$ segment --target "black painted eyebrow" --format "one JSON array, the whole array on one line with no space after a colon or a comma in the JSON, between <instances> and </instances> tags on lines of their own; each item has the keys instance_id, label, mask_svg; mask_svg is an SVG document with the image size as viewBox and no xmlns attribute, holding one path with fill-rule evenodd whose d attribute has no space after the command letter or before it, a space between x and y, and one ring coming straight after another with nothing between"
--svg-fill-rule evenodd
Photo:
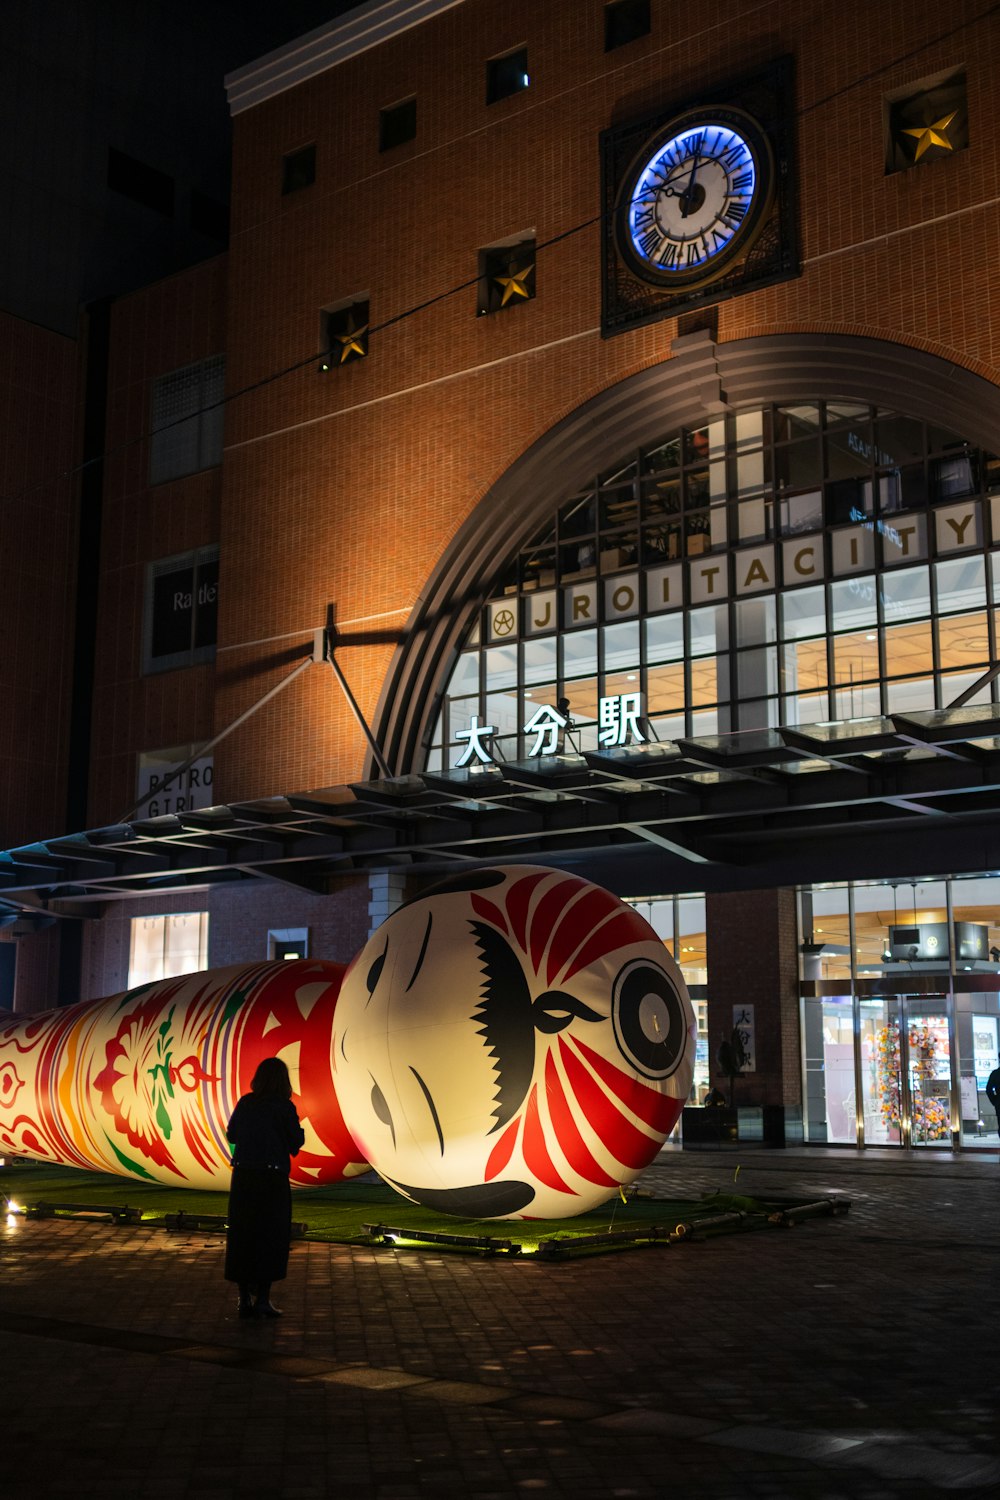
<instances>
[{"instance_id":1,"label":"black painted eyebrow","mask_svg":"<svg viewBox=\"0 0 1000 1500\"><path fill-rule=\"evenodd\" d=\"M433 1099L427 1086L419 1073L411 1064L410 1069L422 1089L433 1119L439 1140L441 1156L444 1156L444 1144L443 1135L439 1118Z\"/></svg>"},{"instance_id":2,"label":"black painted eyebrow","mask_svg":"<svg viewBox=\"0 0 1000 1500\"><path fill-rule=\"evenodd\" d=\"M422 944L413 972L404 992L408 992L414 983L421 968L426 954L433 921L433 913L429 913Z\"/></svg>"},{"instance_id":3,"label":"black painted eyebrow","mask_svg":"<svg viewBox=\"0 0 1000 1500\"><path fill-rule=\"evenodd\" d=\"M384 948L381 955L373 961L366 977L366 986L368 990L368 998L366 1006L370 1003L384 967L388 949L389 941L387 934Z\"/></svg>"}]
</instances>

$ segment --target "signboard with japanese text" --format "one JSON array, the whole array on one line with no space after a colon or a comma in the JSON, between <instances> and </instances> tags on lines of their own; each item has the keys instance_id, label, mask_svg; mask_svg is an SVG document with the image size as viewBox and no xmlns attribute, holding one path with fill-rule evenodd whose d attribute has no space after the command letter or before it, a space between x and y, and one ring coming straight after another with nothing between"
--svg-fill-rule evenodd
<instances>
[{"instance_id":1,"label":"signboard with japanese text","mask_svg":"<svg viewBox=\"0 0 1000 1500\"><path fill-rule=\"evenodd\" d=\"M756 1072L754 1004L738 1004L733 1006L733 1029L738 1034L746 1060L741 1073Z\"/></svg>"},{"instance_id":2,"label":"signboard with japanese text","mask_svg":"<svg viewBox=\"0 0 1000 1500\"><path fill-rule=\"evenodd\" d=\"M646 743L648 737L642 727L644 713L641 692L601 697L598 706L598 744L606 748ZM565 699L557 705L537 704L522 726L524 735L533 737L526 751L529 758L562 754L568 746L573 749L572 737L575 726ZM465 745L455 764L457 769L472 765L495 765L492 742L499 732L498 726L481 721L479 715L472 715L467 729L455 730L455 739Z\"/></svg>"}]
</instances>

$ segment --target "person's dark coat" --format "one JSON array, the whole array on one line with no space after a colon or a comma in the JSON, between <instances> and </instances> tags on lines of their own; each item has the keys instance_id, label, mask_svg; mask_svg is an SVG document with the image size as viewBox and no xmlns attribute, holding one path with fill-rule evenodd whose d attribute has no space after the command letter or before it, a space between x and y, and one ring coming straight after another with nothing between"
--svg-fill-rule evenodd
<instances>
[{"instance_id":1,"label":"person's dark coat","mask_svg":"<svg viewBox=\"0 0 1000 1500\"><path fill-rule=\"evenodd\" d=\"M227 1127L227 1137L234 1146L224 1278L243 1286L261 1287L286 1277L291 1231L290 1157L296 1155L306 1139L292 1101L271 1095L245 1094L238 1102Z\"/></svg>"}]
</instances>

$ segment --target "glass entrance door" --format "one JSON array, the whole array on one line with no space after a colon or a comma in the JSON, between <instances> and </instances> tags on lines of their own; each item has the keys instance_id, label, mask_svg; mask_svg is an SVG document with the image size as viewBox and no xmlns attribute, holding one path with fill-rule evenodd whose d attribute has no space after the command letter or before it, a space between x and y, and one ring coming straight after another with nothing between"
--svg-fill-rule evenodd
<instances>
[{"instance_id":1,"label":"glass entrance door","mask_svg":"<svg viewBox=\"0 0 1000 1500\"><path fill-rule=\"evenodd\" d=\"M914 1146L951 1145L951 1051L947 996L902 996L865 997L860 1003L864 1144Z\"/></svg>"},{"instance_id":2,"label":"glass entrance door","mask_svg":"<svg viewBox=\"0 0 1000 1500\"><path fill-rule=\"evenodd\" d=\"M951 1144L951 1054L949 1024L946 998L903 997L905 1024L902 1035L906 1086L905 1092L908 1118L908 1144L914 1147Z\"/></svg>"}]
</instances>

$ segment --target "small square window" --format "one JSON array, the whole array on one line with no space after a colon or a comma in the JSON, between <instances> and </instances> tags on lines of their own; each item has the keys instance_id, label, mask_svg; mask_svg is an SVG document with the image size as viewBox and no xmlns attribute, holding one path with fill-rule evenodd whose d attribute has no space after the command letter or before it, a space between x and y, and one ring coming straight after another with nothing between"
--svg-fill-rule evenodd
<instances>
[{"instance_id":1,"label":"small square window","mask_svg":"<svg viewBox=\"0 0 1000 1500\"><path fill-rule=\"evenodd\" d=\"M217 636L219 562L218 546L208 546L147 565L144 610L143 673L147 674L214 661Z\"/></svg>"},{"instance_id":2,"label":"small square window","mask_svg":"<svg viewBox=\"0 0 1000 1500\"><path fill-rule=\"evenodd\" d=\"M223 449L224 379L224 356L215 357L159 377L154 381L151 402L149 483L156 485L221 464Z\"/></svg>"},{"instance_id":3,"label":"small square window","mask_svg":"<svg viewBox=\"0 0 1000 1500\"><path fill-rule=\"evenodd\" d=\"M651 29L650 10L650 0L612 0L605 7L604 15L605 25L605 52L610 51L649 34Z\"/></svg>"},{"instance_id":4,"label":"small square window","mask_svg":"<svg viewBox=\"0 0 1000 1500\"><path fill-rule=\"evenodd\" d=\"M365 358L369 351L368 343L369 325L369 303L367 298L358 298L323 311L321 316L323 351L319 368L323 372Z\"/></svg>"},{"instance_id":5,"label":"small square window","mask_svg":"<svg viewBox=\"0 0 1000 1500\"><path fill-rule=\"evenodd\" d=\"M269 960L286 961L309 958L309 928L269 929L267 936L267 955Z\"/></svg>"},{"instance_id":6,"label":"small square window","mask_svg":"<svg viewBox=\"0 0 1000 1500\"><path fill-rule=\"evenodd\" d=\"M417 122L417 104L416 97L380 110L379 116L379 151L383 152L393 149L415 138Z\"/></svg>"},{"instance_id":7,"label":"small square window","mask_svg":"<svg viewBox=\"0 0 1000 1500\"><path fill-rule=\"evenodd\" d=\"M967 147L969 143L965 73L959 71L940 75L887 97L884 106L886 122L886 154L885 171L888 175L939 161Z\"/></svg>"},{"instance_id":8,"label":"small square window","mask_svg":"<svg viewBox=\"0 0 1000 1500\"><path fill-rule=\"evenodd\" d=\"M535 297L535 265L536 245L534 237L523 237L511 243L486 248L480 252L478 312L480 316L506 310Z\"/></svg>"},{"instance_id":9,"label":"small square window","mask_svg":"<svg viewBox=\"0 0 1000 1500\"><path fill-rule=\"evenodd\" d=\"M312 185L315 181L316 171L316 149L314 143L286 155L282 158L282 194L287 195Z\"/></svg>"},{"instance_id":10,"label":"small square window","mask_svg":"<svg viewBox=\"0 0 1000 1500\"><path fill-rule=\"evenodd\" d=\"M207 968L209 914L206 910L131 918L128 988L132 988L185 974L199 972Z\"/></svg>"},{"instance_id":11,"label":"small square window","mask_svg":"<svg viewBox=\"0 0 1000 1500\"><path fill-rule=\"evenodd\" d=\"M488 105L499 101L529 87L528 56L526 47L521 47L515 51L487 61L487 92L486 101Z\"/></svg>"}]
</instances>

